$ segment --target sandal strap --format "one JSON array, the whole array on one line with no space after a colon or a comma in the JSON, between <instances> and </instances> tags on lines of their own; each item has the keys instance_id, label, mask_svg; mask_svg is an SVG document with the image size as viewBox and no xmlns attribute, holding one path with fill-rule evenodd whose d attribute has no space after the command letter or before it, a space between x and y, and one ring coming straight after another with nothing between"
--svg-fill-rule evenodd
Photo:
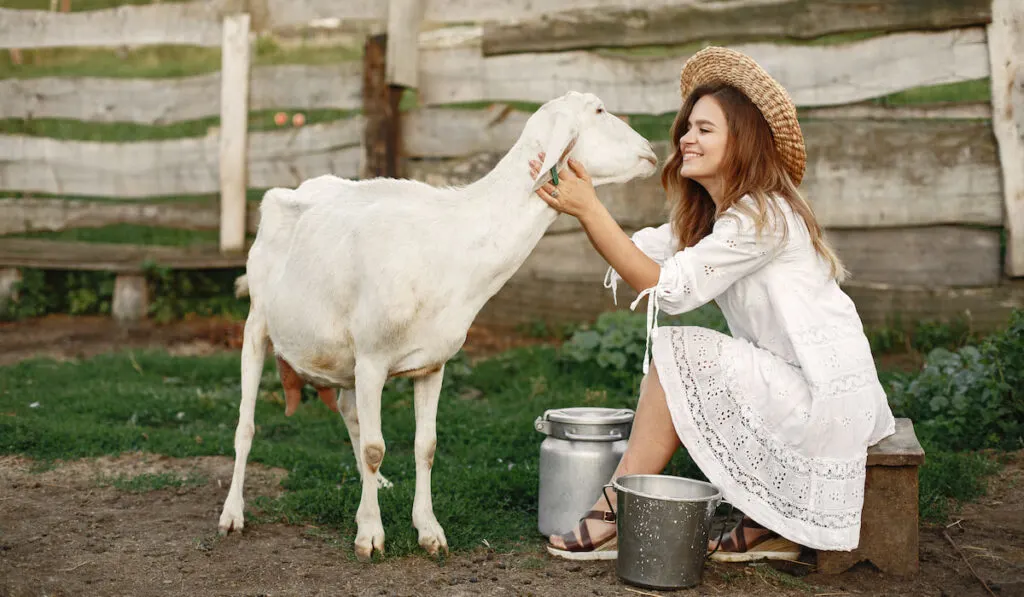
<instances>
[{"instance_id":1,"label":"sandal strap","mask_svg":"<svg viewBox=\"0 0 1024 597\"><path fill-rule=\"evenodd\" d=\"M571 531L561 535L561 537L568 551L589 551L595 548L584 520L600 520L605 522L614 523L616 519L615 513L611 511L592 510L587 512L584 516L580 518L580 523L575 531ZM580 539L576 540L576 534L577 530L579 535Z\"/></svg>"},{"instance_id":2,"label":"sandal strap","mask_svg":"<svg viewBox=\"0 0 1024 597\"><path fill-rule=\"evenodd\" d=\"M727 552L740 553L746 552L748 548L745 537L745 531L746 517L743 517L730 533L721 541L720 549Z\"/></svg>"},{"instance_id":3,"label":"sandal strap","mask_svg":"<svg viewBox=\"0 0 1024 597\"><path fill-rule=\"evenodd\" d=\"M579 520L583 521L588 519L593 520L599 520L604 522L613 523L617 520L616 514L614 511L598 510L590 510Z\"/></svg>"}]
</instances>

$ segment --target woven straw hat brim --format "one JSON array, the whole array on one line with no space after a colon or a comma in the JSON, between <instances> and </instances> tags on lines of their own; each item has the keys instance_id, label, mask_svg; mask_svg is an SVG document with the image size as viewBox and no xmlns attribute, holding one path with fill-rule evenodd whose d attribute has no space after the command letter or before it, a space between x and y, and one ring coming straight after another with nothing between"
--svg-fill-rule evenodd
<instances>
[{"instance_id":1,"label":"woven straw hat brim","mask_svg":"<svg viewBox=\"0 0 1024 597\"><path fill-rule=\"evenodd\" d=\"M798 119L795 105L786 90L755 61L743 53L727 48L712 46L700 50L685 63L680 76L682 97L684 102L695 88L708 84L722 83L735 87L750 99L763 115L771 129L776 147L795 185L801 184L806 166L806 153L804 140Z\"/></svg>"}]
</instances>

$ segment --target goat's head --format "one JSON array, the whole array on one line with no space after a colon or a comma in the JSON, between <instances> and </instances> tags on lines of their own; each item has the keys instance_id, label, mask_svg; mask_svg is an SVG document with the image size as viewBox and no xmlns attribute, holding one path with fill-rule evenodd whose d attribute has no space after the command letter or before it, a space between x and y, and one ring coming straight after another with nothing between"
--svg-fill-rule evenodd
<instances>
[{"instance_id":1,"label":"goat's head","mask_svg":"<svg viewBox=\"0 0 1024 597\"><path fill-rule=\"evenodd\" d=\"M536 150L545 152L545 159L533 189L538 188L550 178L549 170L556 165L561 169L569 157L578 160L591 176L595 186L628 181L633 178L650 176L657 170L657 157L648 141L623 121L605 110L603 102L593 94L571 91L560 97L549 101L539 108L526 124L524 134L537 142Z\"/></svg>"}]
</instances>

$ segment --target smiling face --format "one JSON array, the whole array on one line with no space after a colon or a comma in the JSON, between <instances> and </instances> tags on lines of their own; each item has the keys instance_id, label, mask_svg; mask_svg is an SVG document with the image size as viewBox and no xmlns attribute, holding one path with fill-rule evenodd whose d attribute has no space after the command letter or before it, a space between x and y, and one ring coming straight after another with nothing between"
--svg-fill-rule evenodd
<instances>
[{"instance_id":1,"label":"smiling face","mask_svg":"<svg viewBox=\"0 0 1024 597\"><path fill-rule=\"evenodd\" d=\"M712 95L705 95L696 102L689 116L685 132L679 141L679 151L682 157L682 164L679 170L681 176L698 182L705 186L714 185L716 180L720 177L725 156L729 133L728 123L724 112L718 101Z\"/></svg>"}]
</instances>

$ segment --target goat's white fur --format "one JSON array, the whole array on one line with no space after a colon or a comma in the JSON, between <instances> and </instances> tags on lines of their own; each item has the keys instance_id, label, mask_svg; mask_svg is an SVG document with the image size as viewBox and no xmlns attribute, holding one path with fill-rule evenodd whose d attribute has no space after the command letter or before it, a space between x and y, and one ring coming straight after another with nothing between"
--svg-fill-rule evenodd
<instances>
[{"instance_id":1,"label":"goat's white fur","mask_svg":"<svg viewBox=\"0 0 1024 597\"><path fill-rule=\"evenodd\" d=\"M523 263L558 214L533 192L550 179L549 168L563 167L568 156L581 161L597 186L653 174L657 160L648 141L605 110L595 95L570 92L543 105L527 122L518 141L489 174L466 187L441 189L411 180L378 179L351 181L327 175L304 181L297 189L273 188L262 199L260 227L247 259L247 274L236 282L238 292L251 294L251 307L245 324L241 363L242 395L235 439L236 460L231 485L219 523L221 533L242 529L244 471L254 432L254 409L267 343L309 383L340 388L339 408L349 431L362 479L362 497L357 513L356 555L364 560L383 548L384 534L377 498L380 463L386 450L380 422L380 393L388 377L403 374L414 378L416 485L412 517L421 545L432 554L448 546L432 508L430 476L436 440L435 421L445 362L459 350L477 313ZM531 178L527 162L543 150L547 154L538 178Z\"/></svg>"}]
</instances>

